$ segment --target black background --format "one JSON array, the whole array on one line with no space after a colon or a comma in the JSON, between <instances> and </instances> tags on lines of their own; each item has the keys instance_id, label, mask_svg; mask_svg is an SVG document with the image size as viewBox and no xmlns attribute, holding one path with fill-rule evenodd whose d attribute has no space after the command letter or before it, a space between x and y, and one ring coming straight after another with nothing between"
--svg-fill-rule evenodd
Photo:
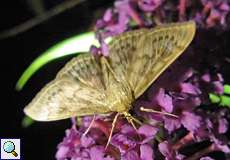
<instances>
[{"instance_id":1,"label":"black background","mask_svg":"<svg viewBox=\"0 0 230 160\"><path fill-rule=\"evenodd\" d=\"M19 92L15 90L15 84L22 73L34 59L48 48L55 44L55 43L82 32L86 31L95 24L95 19L100 16L105 8L112 5L112 0L88 0L75 7L60 14L43 23L36 26L31 29L16 36L10 37L0 40L0 72L1 86L0 90L1 94L0 113L0 138L21 138L21 143L22 157L27 160L34 159L43 159L45 160L54 159L57 144L62 141L65 134L65 130L71 126L70 120L55 122L44 123L38 122L27 128L22 127L21 122L24 116L23 109L24 107L46 83L53 79L56 73L71 57L59 59L47 65L37 72L25 86L23 90ZM0 31L3 31L34 17L34 15L23 0L16 0L12 1L1 2L0 11ZM62 2L62 0L55 1L51 0L44 0L46 9L49 9Z\"/></svg>"}]
</instances>

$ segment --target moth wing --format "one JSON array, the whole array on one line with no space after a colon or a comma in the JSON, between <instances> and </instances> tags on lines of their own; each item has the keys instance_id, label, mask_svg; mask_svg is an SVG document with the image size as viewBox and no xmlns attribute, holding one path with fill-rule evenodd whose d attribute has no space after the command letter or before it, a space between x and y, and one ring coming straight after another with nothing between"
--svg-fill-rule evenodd
<instances>
[{"instance_id":1,"label":"moth wing","mask_svg":"<svg viewBox=\"0 0 230 160\"><path fill-rule=\"evenodd\" d=\"M133 53L132 59L127 71L127 78L130 84L134 91L134 94L136 98L140 96L163 71L184 51L191 42L195 34L195 23L192 21L188 22L167 24L160 26L150 30L146 35L140 37L140 41L137 48L138 48L135 53Z\"/></svg>"},{"instance_id":2,"label":"moth wing","mask_svg":"<svg viewBox=\"0 0 230 160\"><path fill-rule=\"evenodd\" d=\"M192 21L188 22L178 23L173 23L160 26L154 28L149 30L143 29L135 31L131 31L117 36L113 39L109 45L109 55L108 59L111 66L115 73L120 77L122 77L129 82L130 85L134 92L135 98L139 97L150 85L179 55L183 52L192 40L194 36L195 32L195 23Z\"/></svg>"},{"instance_id":3,"label":"moth wing","mask_svg":"<svg viewBox=\"0 0 230 160\"><path fill-rule=\"evenodd\" d=\"M74 80L78 83L81 83L92 88L94 88L100 90L105 90L105 85L103 77L103 68L100 63L98 59L92 55L88 53L84 53L82 54L81 54L69 61L58 73L56 77L56 79L58 79L64 77L68 77Z\"/></svg>"},{"instance_id":4,"label":"moth wing","mask_svg":"<svg viewBox=\"0 0 230 160\"><path fill-rule=\"evenodd\" d=\"M101 114L111 112L106 103L106 99L105 92L104 87L103 89L104 84L102 76L102 71L99 64L96 61L94 57L89 54L85 54L75 58L68 63L58 74L55 80L52 81L41 90L32 101L24 110L27 115L36 120L41 121L48 121L64 119L76 116L80 116L97 114Z\"/></svg>"},{"instance_id":5,"label":"moth wing","mask_svg":"<svg viewBox=\"0 0 230 160\"><path fill-rule=\"evenodd\" d=\"M146 34L147 30L148 29L138 29L140 30L129 31L117 36L114 36L111 42L108 47L109 47L109 57L107 58L110 65L113 70L119 78L124 78L122 79L126 80L128 69L131 64L131 60L137 50L138 45L139 41L139 38Z\"/></svg>"}]
</instances>

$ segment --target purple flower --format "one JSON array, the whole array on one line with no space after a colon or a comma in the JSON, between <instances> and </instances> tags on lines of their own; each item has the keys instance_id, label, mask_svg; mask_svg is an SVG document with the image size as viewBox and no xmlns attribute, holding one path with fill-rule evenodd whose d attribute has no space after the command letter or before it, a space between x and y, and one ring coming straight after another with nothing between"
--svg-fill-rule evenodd
<instances>
[{"instance_id":1,"label":"purple flower","mask_svg":"<svg viewBox=\"0 0 230 160\"><path fill-rule=\"evenodd\" d=\"M94 54L92 55L97 55L98 54L99 55L101 51L102 50L96 47L97 46L92 45L90 48L90 53Z\"/></svg>"},{"instance_id":2,"label":"purple flower","mask_svg":"<svg viewBox=\"0 0 230 160\"><path fill-rule=\"evenodd\" d=\"M156 134L159 130L159 129L149 125L142 125L138 130L138 132L140 135L144 135L146 137L151 137L154 138L152 137L156 135Z\"/></svg>"},{"instance_id":3,"label":"purple flower","mask_svg":"<svg viewBox=\"0 0 230 160\"><path fill-rule=\"evenodd\" d=\"M132 150L128 152L127 152L123 155L122 155L121 159L124 160L153 160L154 157L153 152L153 151L150 145L144 144L145 145L140 145L140 155L138 155L138 151Z\"/></svg>"},{"instance_id":4,"label":"purple flower","mask_svg":"<svg viewBox=\"0 0 230 160\"><path fill-rule=\"evenodd\" d=\"M102 42L101 43L101 49L103 56L108 56L109 54L109 50L107 45L104 41Z\"/></svg>"},{"instance_id":5,"label":"purple flower","mask_svg":"<svg viewBox=\"0 0 230 160\"><path fill-rule=\"evenodd\" d=\"M163 0L139 0L138 3L139 7L144 11L146 12L150 12L155 10L157 8L162 4Z\"/></svg>"},{"instance_id":6,"label":"purple flower","mask_svg":"<svg viewBox=\"0 0 230 160\"><path fill-rule=\"evenodd\" d=\"M199 159L202 160L215 160L210 157L203 157Z\"/></svg>"},{"instance_id":7,"label":"purple flower","mask_svg":"<svg viewBox=\"0 0 230 160\"><path fill-rule=\"evenodd\" d=\"M165 160L180 160L184 159L185 156L182 155L178 153L174 150L173 151L172 145L171 145L166 141L159 143L158 147L160 152L161 152L161 153L165 158Z\"/></svg>"},{"instance_id":8,"label":"purple flower","mask_svg":"<svg viewBox=\"0 0 230 160\"><path fill-rule=\"evenodd\" d=\"M218 120L219 125L218 126L218 132L221 134L226 133L228 129L228 121L226 119L222 118Z\"/></svg>"},{"instance_id":9,"label":"purple flower","mask_svg":"<svg viewBox=\"0 0 230 160\"><path fill-rule=\"evenodd\" d=\"M149 125L142 125L138 130L138 134L144 136L144 137L141 143L142 144L149 142L151 140L152 140L159 130L159 129Z\"/></svg>"},{"instance_id":10,"label":"purple flower","mask_svg":"<svg viewBox=\"0 0 230 160\"><path fill-rule=\"evenodd\" d=\"M103 141L103 137L97 135L100 135L99 132L92 132L84 136L83 137L83 132L79 131L85 127L83 126L78 131L75 126L75 125L70 129L66 131L66 136L63 140L58 146L58 150L56 154L56 159L59 160L64 160L68 158L79 159L90 160L94 159L95 160L114 160L112 153L111 155L106 152L105 153L105 149L103 145L95 145L99 143L97 142L101 142Z\"/></svg>"},{"instance_id":11,"label":"purple flower","mask_svg":"<svg viewBox=\"0 0 230 160\"><path fill-rule=\"evenodd\" d=\"M205 82L204 84L207 91L212 92L219 94L223 94L224 89L223 84L223 79L221 75L217 73L218 74L212 75L211 75L207 73L203 75L201 79L201 80Z\"/></svg>"},{"instance_id":12,"label":"purple flower","mask_svg":"<svg viewBox=\"0 0 230 160\"><path fill-rule=\"evenodd\" d=\"M154 159L153 155L153 151L151 146L147 144L143 144L145 145L141 145L140 148L140 156L141 160L153 160Z\"/></svg>"},{"instance_id":13,"label":"purple flower","mask_svg":"<svg viewBox=\"0 0 230 160\"><path fill-rule=\"evenodd\" d=\"M199 128L201 124L200 125L201 119L202 118L198 116L193 113L184 111L183 114L181 121L181 122L186 129L190 131L194 132Z\"/></svg>"},{"instance_id":14,"label":"purple flower","mask_svg":"<svg viewBox=\"0 0 230 160\"><path fill-rule=\"evenodd\" d=\"M91 137L85 136L81 136L80 142L81 140L81 145L86 148L93 145L94 143L95 145L95 142L93 138Z\"/></svg>"},{"instance_id":15,"label":"purple flower","mask_svg":"<svg viewBox=\"0 0 230 160\"><path fill-rule=\"evenodd\" d=\"M165 129L167 129L170 133L175 130L181 127L182 124L187 130L194 132L200 127L201 123L200 124L201 119L202 118L198 116L193 113L185 111L183 112L182 112L181 116L177 119L169 117L165 117L164 120L164 125Z\"/></svg>"},{"instance_id":16,"label":"purple flower","mask_svg":"<svg viewBox=\"0 0 230 160\"><path fill-rule=\"evenodd\" d=\"M133 150L129 152L128 152L121 157L121 160L140 160L140 158L137 152Z\"/></svg>"},{"instance_id":17,"label":"purple flower","mask_svg":"<svg viewBox=\"0 0 230 160\"><path fill-rule=\"evenodd\" d=\"M118 15L117 20L118 18L117 23L107 26L106 29L107 30L113 35L115 35L119 34L123 32L127 29L127 25L129 21L130 17L129 15L131 11L132 13L132 8L129 1L127 0L124 1L119 1L115 2L115 13L116 11Z\"/></svg>"},{"instance_id":18,"label":"purple flower","mask_svg":"<svg viewBox=\"0 0 230 160\"><path fill-rule=\"evenodd\" d=\"M208 18L206 20L207 27L212 27L218 24L225 25L226 21L226 16L230 9L228 2L224 0L220 1L221 0L212 0L214 1L208 0L201 0L202 4L204 7L203 11L202 12L203 16L207 16Z\"/></svg>"},{"instance_id":19,"label":"purple flower","mask_svg":"<svg viewBox=\"0 0 230 160\"><path fill-rule=\"evenodd\" d=\"M67 155L69 151L69 147L65 146L61 146L58 148L58 152L56 154L56 159L61 159L59 160L64 159L68 156L65 155Z\"/></svg>"},{"instance_id":20,"label":"purple flower","mask_svg":"<svg viewBox=\"0 0 230 160\"><path fill-rule=\"evenodd\" d=\"M207 73L201 76L201 80L202 80L208 83L211 81L211 77L210 74Z\"/></svg>"},{"instance_id":21,"label":"purple flower","mask_svg":"<svg viewBox=\"0 0 230 160\"><path fill-rule=\"evenodd\" d=\"M106 23L107 22L111 21L113 16L112 9L107 9L103 17L103 19Z\"/></svg>"},{"instance_id":22,"label":"purple flower","mask_svg":"<svg viewBox=\"0 0 230 160\"><path fill-rule=\"evenodd\" d=\"M160 143L158 146L161 153L168 159L173 159L173 153L170 147L170 146L167 141L163 141L165 142Z\"/></svg>"},{"instance_id":23,"label":"purple flower","mask_svg":"<svg viewBox=\"0 0 230 160\"><path fill-rule=\"evenodd\" d=\"M223 152L229 154L230 153L230 149L226 143L227 142L223 142L219 140L215 137L214 136L210 136L211 140L213 143L213 145L215 149Z\"/></svg>"},{"instance_id":24,"label":"purple flower","mask_svg":"<svg viewBox=\"0 0 230 160\"><path fill-rule=\"evenodd\" d=\"M129 151L135 148L137 144L137 141L135 139L131 138L128 136L124 134L118 134L114 135L111 143L113 143L111 144L118 148L121 154L123 155Z\"/></svg>"},{"instance_id":25,"label":"purple flower","mask_svg":"<svg viewBox=\"0 0 230 160\"><path fill-rule=\"evenodd\" d=\"M56 159L60 160L64 160L66 157L70 157L74 155L74 148L80 144L80 133L75 129L77 128L72 127L72 128L66 131L66 136L63 141L63 142L58 145L58 152L56 154Z\"/></svg>"},{"instance_id":26,"label":"purple flower","mask_svg":"<svg viewBox=\"0 0 230 160\"><path fill-rule=\"evenodd\" d=\"M186 83L181 83L180 85L181 91L182 93L186 93L190 94L195 95L201 94L201 92L198 87L190 83L188 83L184 82Z\"/></svg>"},{"instance_id":27,"label":"purple flower","mask_svg":"<svg viewBox=\"0 0 230 160\"><path fill-rule=\"evenodd\" d=\"M153 127L149 125L143 125L137 130L139 131L134 130L132 126L128 125L123 125L121 129L121 133L115 134L112 139L112 145L119 149L120 152L122 157L124 158L128 156L131 156L129 152L133 153L133 151L138 152L136 151L140 150L140 155L138 154L134 156L136 157L145 157L146 159L153 156L153 152L149 152L148 155L142 155L151 148L148 143L152 140L158 131L158 129ZM138 137L138 133L141 137L137 138Z\"/></svg>"},{"instance_id":28,"label":"purple flower","mask_svg":"<svg viewBox=\"0 0 230 160\"><path fill-rule=\"evenodd\" d=\"M157 94L156 96L155 94L155 98L157 105L161 106L165 111L171 113L173 110L172 97L168 96L170 95L165 94L165 90L162 88L160 88L158 93Z\"/></svg>"},{"instance_id":29,"label":"purple flower","mask_svg":"<svg viewBox=\"0 0 230 160\"><path fill-rule=\"evenodd\" d=\"M91 160L113 160L115 159L110 156L106 156L105 154L105 150L103 146L94 146L90 148L90 154Z\"/></svg>"},{"instance_id":30,"label":"purple flower","mask_svg":"<svg viewBox=\"0 0 230 160\"><path fill-rule=\"evenodd\" d=\"M181 124L179 119L171 118L167 117L169 118L166 117L164 120L164 124L165 130L166 128L169 132L170 133L175 130L181 127Z\"/></svg>"},{"instance_id":31,"label":"purple flower","mask_svg":"<svg viewBox=\"0 0 230 160\"><path fill-rule=\"evenodd\" d=\"M213 86L213 90L216 92L214 93L223 94L224 89L223 84L223 83L218 81L214 81L212 84Z\"/></svg>"}]
</instances>

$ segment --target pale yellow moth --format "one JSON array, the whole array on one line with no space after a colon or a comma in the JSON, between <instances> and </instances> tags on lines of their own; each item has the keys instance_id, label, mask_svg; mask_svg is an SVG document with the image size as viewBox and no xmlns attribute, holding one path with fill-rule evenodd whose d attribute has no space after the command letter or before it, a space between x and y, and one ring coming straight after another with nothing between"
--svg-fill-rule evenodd
<instances>
[{"instance_id":1,"label":"pale yellow moth","mask_svg":"<svg viewBox=\"0 0 230 160\"><path fill-rule=\"evenodd\" d=\"M195 32L195 24L192 20L188 22L166 24L150 29L142 29L126 32L120 35L113 37L111 42L108 44L109 50L109 57L95 57L89 53L82 54L73 59L57 74L56 78L44 87L24 110L26 114L34 120L43 121L48 121L59 120L77 116L82 116L100 114L104 114L117 112L113 122L113 128L119 115L124 115L131 124L133 121L140 122L130 115L129 111L132 107L132 103L137 99L170 64L186 49L193 39ZM110 140L112 134L112 130L109 139Z\"/></svg>"}]
</instances>

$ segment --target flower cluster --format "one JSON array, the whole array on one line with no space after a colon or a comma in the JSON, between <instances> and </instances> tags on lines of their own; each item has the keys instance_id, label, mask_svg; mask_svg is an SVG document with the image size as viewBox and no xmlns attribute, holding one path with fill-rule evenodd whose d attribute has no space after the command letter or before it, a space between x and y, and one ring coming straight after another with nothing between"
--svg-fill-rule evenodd
<instances>
[{"instance_id":1,"label":"flower cluster","mask_svg":"<svg viewBox=\"0 0 230 160\"><path fill-rule=\"evenodd\" d=\"M87 135L83 135L90 123L93 117L85 117L81 118L81 123L73 123L73 127L66 131L66 136L63 141L58 146L56 157L59 160L69 159L74 160L151 160L155 159L178 160L188 159L191 160L199 159L204 160L212 160L209 153L218 151L229 157L230 151L227 134L228 130L228 119L229 109L218 107L218 105L210 103L208 96L209 93L222 94L224 80L220 72L221 65L219 59L212 59L208 65L206 65L206 50L201 48L198 44L206 37L198 35L191 47L163 74L159 78L134 104L133 114L144 122L136 131L125 119L119 118L110 144L105 151L105 146L110 133L111 125L114 116L113 114L106 117L98 115L95 119L90 131ZM193 20L197 23L198 30L208 30L215 28L224 32L229 26L228 18L230 9L230 3L226 0L180 0L176 1L170 0L117 0L112 8L107 9L103 17L97 21L96 28L96 36L102 46L99 48L92 46L90 51L94 54L103 54L105 57L109 55L108 47L105 42L105 38L125 32L125 31L143 27L152 27L158 24L162 23ZM140 111L140 106L145 106L146 109L152 109L177 116L177 117ZM216 64L210 71L210 64ZM219 53L218 49L212 54ZM200 145L204 147L199 148Z\"/></svg>"},{"instance_id":2,"label":"flower cluster","mask_svg":"<svg viewBox=\"0 0 230 160\"><path fill-rule=\"evenodd\" d=\"M163 23L185 21L192 20L196 21L198 27L206 29L215 28L228 29L230 22L229 18L230 8L230 3L226 0L180 0L176 1L170 0L116 0L113 8L107 9L103 17L97 21L96 26L96 36L99 41L101 45L101 49L96 49L95 45L91 48L92 53L100 53L104 55L104 56L108 56L108 50L104 41L105 38L116 35L135 28L148 27L152 27L159 24Z\"/></svg>"}]
</instances>

